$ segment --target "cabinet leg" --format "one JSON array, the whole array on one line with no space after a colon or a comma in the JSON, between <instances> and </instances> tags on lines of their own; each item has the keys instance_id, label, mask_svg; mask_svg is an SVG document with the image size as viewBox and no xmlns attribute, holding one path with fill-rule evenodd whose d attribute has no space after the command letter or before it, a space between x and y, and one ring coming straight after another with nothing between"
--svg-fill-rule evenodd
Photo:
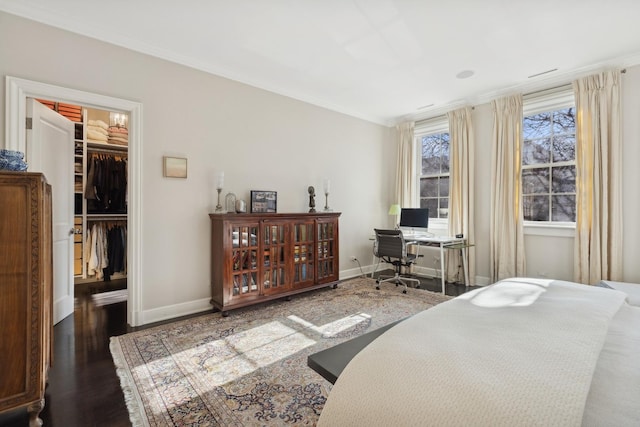
<instances>
[{"instance_id":1,"label":"cabinet leg","mask_svg":"<svg viewBox=\"0 0 640 427\"><path fill-rule=\"evenodd\" d=\"M229 316L229 312L227 311L222 311L222 317L227 317Z\"/></svg>"},{"instance_id":2,"label":"cabinet leg","mask_svg":"<svg viewBox=\"0 0 640 427\"><path fill-rule=\"evenodd\" d=\"M27 410L29 415L29 427L41 427L43 423L39 416L40 412L44 409L45 402L44 398L36 402L35 402L28 406Z\"/></svg>"}]
</instances>

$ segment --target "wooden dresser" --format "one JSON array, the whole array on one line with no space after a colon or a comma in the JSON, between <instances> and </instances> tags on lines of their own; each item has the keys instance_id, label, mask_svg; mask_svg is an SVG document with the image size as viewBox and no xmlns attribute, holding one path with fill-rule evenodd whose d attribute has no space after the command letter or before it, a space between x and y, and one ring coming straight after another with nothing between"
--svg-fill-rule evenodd
<instances>
[{"instance_id":1,"label":"wooden dresser","mask_svg":"<svg viewBox=\"0 0 640 427\"><path fill-rule=\"evenodd\" d=\"M44 400L47 371L50 365L52 350L52 252L51 187L41 173L0 172L0 412L27 406L30 417L30 426L40 426L39 414L44 406Z\"/></svg>"},{"instance_id":2,"label":"wooden dresser","mask_svg":"<svg viewBox=\"0 0 640 427\"><path fill-rule=\"evenodd\" d=\"M264 214L210 214L212 228L211 243L211 304L226 315L228 310L336 284L339 279L339 242L338 221L340 213L268 213Z\"/></svg>"}]
</instances>

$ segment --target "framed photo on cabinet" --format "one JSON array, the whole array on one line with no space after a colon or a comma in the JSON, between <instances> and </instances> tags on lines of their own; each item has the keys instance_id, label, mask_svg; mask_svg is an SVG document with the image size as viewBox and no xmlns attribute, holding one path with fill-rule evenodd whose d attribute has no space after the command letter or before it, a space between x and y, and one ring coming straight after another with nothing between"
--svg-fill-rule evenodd
<instances>
[{"instance_id":1,"label":"framed photo on cabinet","mask_svg":"<svg viewBox=\"0 0 640 427\"><path fill-rule=\"evenodd\" d=\"M277 212L277 192L273 191L259 191L251 190L251 203L250 205L251 213L273 213Z\"/></svg>"},{"instance_id":2,"label":"framed photo on cabinet","mask_svg":"<svg viewBox=\"0 0 640 427\"><path fill-rule=\"evenodd\" d=\"M187 178L187 158L182 158L163 156L163 177L182 178Z\"/></svg>"}]
</instances>

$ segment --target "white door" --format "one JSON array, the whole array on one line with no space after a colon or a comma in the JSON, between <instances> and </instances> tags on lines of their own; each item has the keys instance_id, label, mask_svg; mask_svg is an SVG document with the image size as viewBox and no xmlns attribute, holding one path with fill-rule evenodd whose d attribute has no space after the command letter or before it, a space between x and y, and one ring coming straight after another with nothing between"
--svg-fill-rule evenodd
<instances>
[{"instance_id":1,"label":"white door","mask_svg":"<svg viewBox=\"0 0 640 427\"><path fill-rule=\"evenodd\" d=\"M53 253L53 311L54 325L74 312L73 237L74 194L74 123L31 98L27 98L27 117L31 118L32 127L26 131L26 158L29 172L43 172L52 188Z\"/></svg>"}]
</instances>

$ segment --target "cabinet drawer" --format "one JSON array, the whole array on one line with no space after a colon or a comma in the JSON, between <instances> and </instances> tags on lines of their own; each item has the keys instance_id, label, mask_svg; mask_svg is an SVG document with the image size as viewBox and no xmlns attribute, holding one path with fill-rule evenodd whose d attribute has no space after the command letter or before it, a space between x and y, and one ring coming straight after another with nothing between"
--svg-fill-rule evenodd
<instances>
[{"instance_id":1,"label":"cabinet drawer","mask_svg":"<svg viewBox=\"0 0 640 427\"><path fill-rule=\"evenodd\" d=\"M81 275L82 275L82 259L75 259L74 262L74 275L78 276Z\"/></svg>"}]
</instances>

